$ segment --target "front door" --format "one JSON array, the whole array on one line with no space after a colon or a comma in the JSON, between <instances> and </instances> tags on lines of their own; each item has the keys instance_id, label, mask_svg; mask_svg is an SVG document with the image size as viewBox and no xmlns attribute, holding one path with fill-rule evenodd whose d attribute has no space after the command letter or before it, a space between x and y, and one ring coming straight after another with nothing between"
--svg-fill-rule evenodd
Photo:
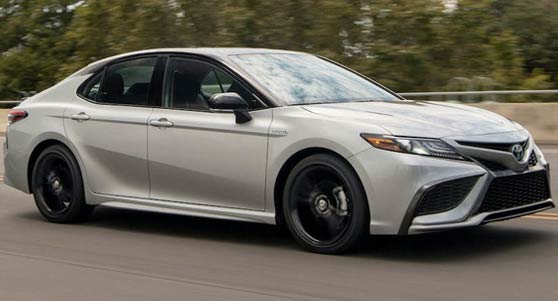
<instances>
[{"instance_id":1,"label":"front door","mask_svg":"<svg viewBox=\"0 0 558 301\"><path fill-rule=\"evenodd\" d=\"M253 120L244 124L236 124L233 112L214 112L209 109L207 101L212 94L224 92L235 92L244 97L253 107L258 106L258 102L250 98L254 96L227 73L208 63L194 59L178 58L170 58L165 77L165 109L154 109L148 129L148 145L151 198L160 200L247 209L263 210L265 206L265 184L268 129L272 119L271 110L267 109L252 111Z\"/></svg>"}]
</instances>

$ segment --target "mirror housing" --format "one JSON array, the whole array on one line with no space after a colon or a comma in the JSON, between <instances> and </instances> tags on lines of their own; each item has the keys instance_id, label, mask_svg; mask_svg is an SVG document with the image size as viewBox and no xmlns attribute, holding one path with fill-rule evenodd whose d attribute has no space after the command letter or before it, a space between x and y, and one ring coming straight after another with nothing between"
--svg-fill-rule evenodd
<instances>
[{"instance_id":1,"label":"mirror housing","mask_svg":"<svg viewBox=\"0 0 558 301\"><path fill-rule=\"evenodd\" d=\"M236 119L236 123L240 124L248 122L252 120L252 118L249 112L249 106L247 102L239 95L236 93L229 92L225 93L219 93L215 94L208 100L208 104L211 109L228 111L232 110L234 112Z\"/></svg>"}]
</instances>

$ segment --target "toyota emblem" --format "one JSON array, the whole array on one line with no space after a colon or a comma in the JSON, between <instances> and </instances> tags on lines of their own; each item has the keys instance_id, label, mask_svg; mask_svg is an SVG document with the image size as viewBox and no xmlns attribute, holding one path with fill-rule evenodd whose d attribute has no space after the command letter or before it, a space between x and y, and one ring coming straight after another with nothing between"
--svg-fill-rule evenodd
<instances>
[{"instance_id":1,"label":"toyota emblem","mask_svg":"<svg viewBox=\"0 0 558 301\"><path fill-rule=\"evenodd\" d=\"M511 152L514 157L519 161L522 159L524 155L524 151L523 146L519 144L516 144L511 147Z\"/></svg>"}]
</instances>

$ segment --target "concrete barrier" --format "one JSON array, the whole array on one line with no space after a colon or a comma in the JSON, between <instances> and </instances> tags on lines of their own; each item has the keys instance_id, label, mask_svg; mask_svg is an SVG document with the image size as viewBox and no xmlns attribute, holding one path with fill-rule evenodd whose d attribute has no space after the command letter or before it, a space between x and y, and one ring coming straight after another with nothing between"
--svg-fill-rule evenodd
<instances>
[{"instance_id":1,"label":"concrete barrier","mask_svg":"<svg viewBox=\"0 0 558 301\"><path fill-rule=\"evenodd\" d=\"M499 114L519 123L529 130L537 142L543 144L558 144L558 103L479 103L470 105L491 111Z\"/></svg>"},{"instance_id":2,"label":"concrete barrier","mask_svg":"<svg viewBox=\"0 0 558 301\"><path fill-rule=\"evenodd\" d=\"M489 110L502 115L523 125L532 133L538 143L545 144L558 144L558 103L481 103L470 105ZM0 109L0 134L4 132L7 122L7 117L8 109Z\"/></svg>"},{"instance_id":3,"label":"concrete barrier","mask_svg":"<svg viewBox=\"0 0 558 301\"><path fill-rule=\"evenodd\" d=\"M9 111L9 109L0 109L0 135L2 135L2 137L5 133L5 129L7 125L7 115Z\"/></svg>"}]
</instances>

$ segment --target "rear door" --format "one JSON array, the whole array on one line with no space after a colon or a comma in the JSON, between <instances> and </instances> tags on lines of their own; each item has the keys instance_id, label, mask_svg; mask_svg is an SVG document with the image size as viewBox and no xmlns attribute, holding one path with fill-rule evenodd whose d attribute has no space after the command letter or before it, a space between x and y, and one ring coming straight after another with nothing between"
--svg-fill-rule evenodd
<instances>
[{"instance_id":1,"label":"rear door","mask_svg":"<svg viewBox=\"0 0 558 301\"><path fill-rule=\"evenodd\" d=\"M156 56L149 56L122 60L108 66L85 83L79 92L80 98L65 111L65 126L67 135L77 149L85 168L86 182L92 192L101 194L149 198L149 184L147 154L147 129L148 119L154 108L160 105L161 90L160 77L156 75L164 68L164 59Z\"/></svg>"},{"instance_id":2,"label":"rear door","mask_svg":"<svg viewBox=\"0 0 558 301\"><path fill-rule=\"evenodd\" d=\"M150 118L151 126L148 127L148 144L151 198L161 200L247 209L263 210L265 206L264 200L266 167L267 139L268 130L272 117L271 109L263 109L255 96L229 73L207 62L189 58L174 57L169 59L165 77L165 109L155 109ZM233 112L215 112L209 109L207 101L213 94L222 92L236 92L248 101L253 109L259 109L251 112L253 120L244 124L236 124Z\"/></svg>"}]
</instances>

